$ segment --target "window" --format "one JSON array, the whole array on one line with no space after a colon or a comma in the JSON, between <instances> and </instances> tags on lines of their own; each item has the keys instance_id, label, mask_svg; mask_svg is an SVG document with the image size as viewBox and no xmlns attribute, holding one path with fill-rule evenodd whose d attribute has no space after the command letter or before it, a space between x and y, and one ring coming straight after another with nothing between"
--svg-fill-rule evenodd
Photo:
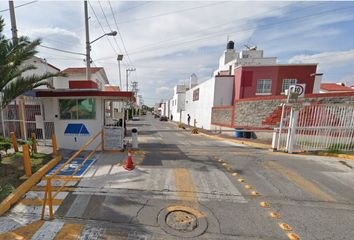
<instances>
[{"instance_id":1,"label":"window","mask_svg":"<svg viewBox=\"0 0 354 240\"><path fill-rule=\"evenodd\" d=\"M193 92L193 101L198 101L199 99L199 87L197 90L196 88Z\"/></svg>"},{"instance_id":2,"label":"window","mask_svg":"<svg viewBox=\"0 0 354 240\"><path fill-rule=\"evenodd\" d=\"M288 87L297 83L297 79L283 79L282 92L282 93L286 92L284 91L290 88Z\"/></svg>"},{"instance_id":3,"label":"window","mask_svg":"<svg viewBox=\"0 0 354 240\"><path fill-rule=\"evenodd\" d=\"M271 79L260 79L262 80L258 80L257 84L257 88L256 93L259 94L270 94L271 92Z\"/></svg>"},{"instance_id":4,"label":"window","mask_svg":"<svg viewBox=\"0 0 354 240\"><path fill-rule=\"evenodd\" d=\"M60 120L61 119L95 119L96 114L95 109L95 99L91 98L86 98L88 99L59 99Z\"/></svg>"}]
</instances>

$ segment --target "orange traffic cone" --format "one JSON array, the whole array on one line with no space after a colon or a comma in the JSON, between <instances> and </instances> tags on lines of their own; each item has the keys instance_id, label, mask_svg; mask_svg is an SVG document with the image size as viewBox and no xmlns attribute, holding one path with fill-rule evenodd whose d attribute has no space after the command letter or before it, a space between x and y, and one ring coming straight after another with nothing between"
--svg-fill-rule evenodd
<instances>
[{"instance_id":1,"label":"orange traffic cone","mask_svg":"<svg viewBox=\"0 0 354 240\"><path fill-rule=\"evenodd\" d=\"M132 157L131 151L129 148L128 153L128 157L124 166L125 169L129 171L134 169L134 167Z\"/></svg>"}]
</instances>

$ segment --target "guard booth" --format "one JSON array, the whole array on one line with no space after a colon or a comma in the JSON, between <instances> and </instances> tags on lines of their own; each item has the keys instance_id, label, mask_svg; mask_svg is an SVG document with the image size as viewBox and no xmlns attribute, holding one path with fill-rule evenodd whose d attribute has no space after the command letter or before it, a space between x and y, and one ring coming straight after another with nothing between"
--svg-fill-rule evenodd
<instances>
[{"instance_id":1,"label":"guard booth","mask_svg":"<svg viewBox=\"0 0 354 240\"><path fill-rule=\"evenodd\" d=\"M81 148L90 138L98 133L103 129L104 133L104 150L119 150L123 148L124 130L125 126L124 117L124 109L125 105L135 100L132 92L110 91L88 90L38 90L35 95L42 100L44 108L44 118L48 121L53 121L57 142L57 148L77 150ZM102 139L96 139L95 142L85 149L92 150L97 143Z\"/></svg>"}]
</instances>

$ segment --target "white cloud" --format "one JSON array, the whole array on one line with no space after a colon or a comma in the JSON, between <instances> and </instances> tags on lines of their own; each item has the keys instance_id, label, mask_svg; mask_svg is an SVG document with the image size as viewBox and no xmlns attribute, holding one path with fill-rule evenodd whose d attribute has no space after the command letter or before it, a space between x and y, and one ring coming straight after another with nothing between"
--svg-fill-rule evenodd
<instances>
[{"instance_id":1,"label":"white cloud","mask_svg":"<svg viewBox=\"0 0 354 240\"><path fill-rule=\"evenodd\" d=\"M171 89L167 87L164 86L160 87L156 88L156 89L155 93L160 97L162 98L160 99L167 99L171 98L173 93L172 89Z\"/></svg>"}]
</instances>

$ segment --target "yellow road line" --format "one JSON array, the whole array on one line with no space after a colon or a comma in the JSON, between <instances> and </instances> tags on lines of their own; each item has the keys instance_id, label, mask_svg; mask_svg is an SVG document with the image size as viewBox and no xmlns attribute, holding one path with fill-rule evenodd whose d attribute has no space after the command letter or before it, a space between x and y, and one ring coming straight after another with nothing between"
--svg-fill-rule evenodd
<instances>
[{"instance_id":1,"label":"yellow road line","mask_svg":"<svg viewBox=\"0 0 354 240\"><path fill-rule=\"evenodd\" d=\"M37 206L42 206L43 202L43 199L36 198L38 199L22 199L19 203L24 205ZM52 201L53 205L57 206L61 205L61 204L63 201L63 199L53 199Z\"/></svg>"},{"instance_id":2,"label":"yellow road line","mask_svg":"<svg viewBox=\"0 0 354 240\"><path fill-rule=\"evenodd\" d=\"M298 186L306 191L312 195L321 199L321 200L328 201L335 201L337 200L327 193L323 191L314 183L306 179L300 175L293 171L275 162L270 161L272 162L266 162L265 165L266 168L274 170L280 173Z\"/></svg>"},{"instance_id":3,"label":"yellow road line","mask_svg":"<svg viewBox=\"0 0 354 240\"><path fill-rule=\"evenodd\" d=\"M79 224L64 224L60 231L57 234L55 238L55 240L75 240L79 238L83 229L83 225Z\"/></svg>"},{"instance_id":4,"label":"yellow road line","mask_svg":"<svg viewBox=\"0 0 354 240\"><path fill-rule=\"evenodd\" d=\"M197 195L190 172L187 169L183 168L176 168L175 170L174 168L175 181L177 196L182 202L186 202L190 204L194 204L196 208L198 204Z\"/></svg>"},{"instance_id":5,"label":"yellow road line","mask_svg":"<svg viewBox=\"0 0 354 240\"><path fill-rule=\"evenodd\" d=\"M36 221L30 224L16 229L10 232L8 232L0 234L0 240L8 240L12 239L21 240L25 240L29 239L37 232L39 228L43 225L44 221L40 220L38 221Z\"/></svg>"}]
</instances>

